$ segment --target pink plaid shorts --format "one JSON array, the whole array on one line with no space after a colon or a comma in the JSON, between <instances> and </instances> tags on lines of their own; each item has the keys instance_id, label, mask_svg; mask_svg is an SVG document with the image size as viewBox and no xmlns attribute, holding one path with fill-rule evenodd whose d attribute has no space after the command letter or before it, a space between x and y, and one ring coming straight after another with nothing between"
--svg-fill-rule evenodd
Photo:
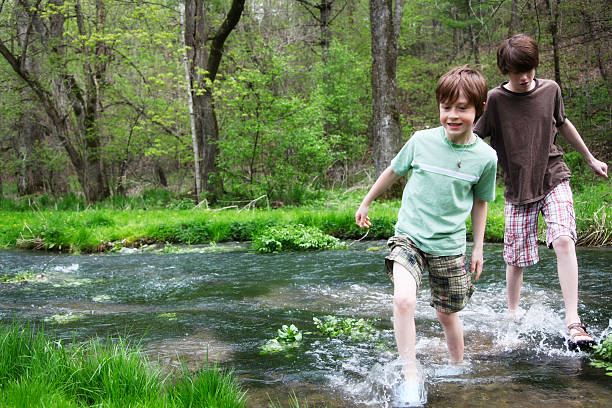
<instances>
[{"instance_id":1,"label":"pink plaid shorts","mask_svg":"<svg viewBox=\"0 0 612 408\"><path fill-rule=\"evenodd\" d=\"M544 220L547 224L546 243L548 247L552 247L552 242L560 236L570 236L576 243L577 237L575 215L572 194L569 181L565 180L558 185L542 199L536 202L523 205L516 205L506 201L505 210L504 260L509 265L521 267L533 265L539 262L537 233L538 227L538 216L541 211Z\"/></svg>"}]
</instances>

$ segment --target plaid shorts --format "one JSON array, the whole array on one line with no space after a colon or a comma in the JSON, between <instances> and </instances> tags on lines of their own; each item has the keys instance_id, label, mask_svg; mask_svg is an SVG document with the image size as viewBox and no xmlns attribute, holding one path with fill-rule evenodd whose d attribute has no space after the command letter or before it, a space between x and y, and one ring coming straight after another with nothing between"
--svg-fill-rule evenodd
<instances>
[{"instance_id":1,"label":"plaid shorts","mask_svg":"<svg viewBox=\"0 0 612 408\"><path fill-rule=\"evenodd\" d=\"M505 208L504 260L509 265L521 267L533 265L539 261L538 248L538 216L541 211L544 220L547 224L546 243L548 247L552 247L552 242L561 236L568 236L577 242L575 214L571 189L567 179L558 185L542 199L536 202L523 205L516 205L506 201Z\"/></svg>"},{"instance_id":2,"label":"plaid shorts","mask_svg":"<svg viewBox=\"0 0 612 408\"><path fill-rule=\"evenodd\" d=\"M437 256L425 253L418 248L411 240L404 236L393 236L387 241L391 252L385 259L386 272L393 281L393 263L398 262L409 271L416 281L417 290L420 286L425 266L429 271L429 279L431 290L431 298L430 305L439 311L446 313L454 313L464 309L475 289L465 268L465 255Z\"/></svg>"}]
</instances>

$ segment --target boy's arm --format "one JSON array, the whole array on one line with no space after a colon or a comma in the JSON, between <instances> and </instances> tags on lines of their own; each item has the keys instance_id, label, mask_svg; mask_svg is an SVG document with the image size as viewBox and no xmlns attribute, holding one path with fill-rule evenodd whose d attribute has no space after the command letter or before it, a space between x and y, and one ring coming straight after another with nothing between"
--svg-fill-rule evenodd
<instances>
[{"instance_id":1,"label":"boy's arm","mask_svg":"<svg viewBox=\"0 0 612 408\"><path fill-rule=\"evenodd\" d=\"M473 205L471 213L473 241L473 249L471 258L470 273L475 273L474 279L478 280L483 268L483 250L484 234L486 222L487 208L487 202L480 199L474 196L473 201Z\"/></svg>"},{"instance_id":2,"label":"boy's arm","mask_svg":"<svg viewBox=\"0 0 612 408\"><path fill-rule=\"evenodd\" d=\"M564 138L581 154L597 176L603 177L607 178L607 164L596 159L589 150L575 127L570 121L569 119L566 119L563 124L559 127L559 131Z\"/></svg>"},{"instance_id":3,"label":"boy's arm","mask_svg":"<svg viewBox=\"0 0 612 408\"><path fill-rule=\"evenodd\" d=\"M356 224L361 227L369 228L371 224L368 214L370 204L381 194L400 178L401 176L393 171L391 167L387 167L378 178L365 197L355 215Z\"/></svg>"}]
</instances>

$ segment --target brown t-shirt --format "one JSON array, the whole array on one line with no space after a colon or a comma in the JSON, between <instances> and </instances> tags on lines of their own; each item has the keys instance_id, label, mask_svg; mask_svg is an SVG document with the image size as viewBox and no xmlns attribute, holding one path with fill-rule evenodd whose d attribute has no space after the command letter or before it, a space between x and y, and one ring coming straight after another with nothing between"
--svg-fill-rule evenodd
<instances>
[{"instance_id":1,"label":"brown t-shirt","mask_svg":"<svg viewBox=\"0 0 612 408\"><path fill-rule=\"evenodd\" d=\"M530 92L516 93L503 88L504 84L489 91L484 113L474 127L474 132L483 138L491 136L491 146L496 150L504 178L506 200L514 204L527 204L540 200L563 180L569 179L570 171L563 161L563 153L555 144L557 129L566 119L560 87L552 80L536 79L535 87Z\"/></svg>"}]
</instances>

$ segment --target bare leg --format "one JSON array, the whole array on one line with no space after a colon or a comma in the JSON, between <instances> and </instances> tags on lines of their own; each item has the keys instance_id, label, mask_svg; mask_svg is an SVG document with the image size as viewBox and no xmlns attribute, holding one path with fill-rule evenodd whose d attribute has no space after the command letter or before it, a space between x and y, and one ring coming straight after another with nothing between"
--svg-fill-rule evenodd
<instances>
[{"instance_id":1,"label":"bare leg","mask_svg":"<svg viewBox=\"0 0 612 408\"><path fill-rule=\"evenodd\" d=\"M464 350L464 343L462 323L457 313L447 313L436 311L438 319L442 325L444 330L448 349L452 363L456 364L463 362Z\"/></svg>"},{"instance_id":2,"label":"bare leg","mask_svg":"<svg viewBox=\"0 0 612 408\"><path fill-rule=\"evenodd\" d=\"M404 363L404 372L405 376L415 378L417 375L415 362L416 356L415 345L416 337L414 317L416 306L416 295L417 285L415 280L411 273L399 263L395 262L393 267L394 285L394 302L393 306L394 320L394 330L398 351L400 358Z\"/></svg>"},{"instance_id":3,"label":"bare leg","mask_svg":"<svg viewBox=\"0 0 612 408\"><path fill-rule=\"evenodd\" d=\"M569 236L561 236L551 243L557 256L557 266L559 279L565 307L565 321L567 325L575 322L580 322L580 318L577 311L578 301L578 268L574 242Z\"/></svg>"},{"instance_id":4,"label":"bare leg","mask_svg":"<svg viewBox=\"0 0 612 408\"><path fill-rule=\"evenodd\" d=\"M523 279L523 275L524 267L519 267L510 265L506 265L506 281L507 291L508 309L510 313L518 311L521 290Z\"/></svg>"}]
</instances>

